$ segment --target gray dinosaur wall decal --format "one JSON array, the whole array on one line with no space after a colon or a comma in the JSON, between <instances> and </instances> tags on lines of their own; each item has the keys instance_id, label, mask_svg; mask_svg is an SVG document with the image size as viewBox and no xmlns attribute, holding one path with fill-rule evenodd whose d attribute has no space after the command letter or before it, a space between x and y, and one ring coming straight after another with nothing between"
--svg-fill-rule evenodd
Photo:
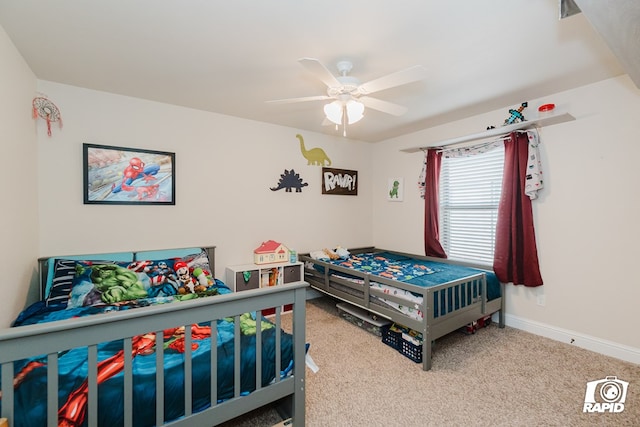
<instances>
[{"instance_id":1,"label":"gray dinosaur wall decal","mask_svg":"<svg viewBox=\"0 0 640 427\"><path fill-rule=\"evenodd\" d=\"M328 162L327 166L331 166L331 161L326 154L323 149L318 147L306 150L303 139L302 135L298 134L296 136L300 142L300 147L303 157L308 161L307 165L314 165L325 166L325 161Z\"/></svg>"},{"instance_id":2,"label":"gray dinosaur wall decal","mask_svg":"<svg viewBox=\"0 0 640 427\"><path fill-rule=\"evenodd\" d=\"M277 191L284 188L286 192L292 192L292 189L295 189L295 192L302 192L302 188L309 185L305 181L304 183L300 175L292 169L290 171L285 169L283 174L280 175L280 179L276 187L269 188L273 191Z\"/></svg>"}]
</instances>

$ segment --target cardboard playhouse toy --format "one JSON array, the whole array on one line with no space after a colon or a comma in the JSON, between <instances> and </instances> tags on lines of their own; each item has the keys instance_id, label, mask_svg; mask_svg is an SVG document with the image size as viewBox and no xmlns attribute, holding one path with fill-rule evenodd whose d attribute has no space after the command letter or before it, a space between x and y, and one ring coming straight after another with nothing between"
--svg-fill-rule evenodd
<instances>
[{"instance_id":1,"label":"cardboard playhouse toy","mask_svg":"<svg viewBox=\"0 0 640 427\"><path fill-rule=\"evenodd\" d=\"M263 264L285 262L289 261L289 251L287 247L280 243L272 240L265 241L259 247L254 250L254 264Z\"/></svg>"}]
</instances>

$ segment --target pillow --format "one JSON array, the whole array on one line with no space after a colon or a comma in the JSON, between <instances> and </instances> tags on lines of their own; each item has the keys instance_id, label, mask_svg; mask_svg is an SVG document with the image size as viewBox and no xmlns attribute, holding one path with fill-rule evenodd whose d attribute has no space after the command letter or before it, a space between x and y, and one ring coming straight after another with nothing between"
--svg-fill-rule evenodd
<instances>
[{"instance_id":1,"label":"pillow","mask_svg":"<svg viewBox=\"0 0 640 427\"><path fill-rule=\"evenodd\" d=\"M206 251L201 251L183 257L179 257L157 260L152 260L134 261L128 268L145 276L141 279L147 286L150 297L160 296L170 296L180 292L180 288L185 288L187 293L196 292L200 292L212 286L215 282L209 263L209 259ZM182 281L180 275L183 274Z\"/></svg>"},{"instance_id":2,"label":"pillow","mask_svg":"<svg viewBox=\"0 0 640 427\"><path fill-rule=\"evenodd\" d=\"M57 259L49 260L49 270L47 288L45 289L46 297L45 302L47 306L64 303L68 300L71 289L73 279L75 276L75 260Z\"/></svg>"},{"instance_id":3,"label":"pillow","mask_svg":"<svg viewBox=\"0 0 640 427\"><path fill-rule=\"evenodd\" d=\"M113 264L118 262L107 260L97 260L93 261L89 260L59 259L53 259L50 263L51 266L49 270L53 273L47 277L50 283L50 287L48 292L48 296L45 300L46 305L49 306L61 304L66 305L71 293L76 274L78 270L77 266L85 267L92 264Z\"/></svg>"},{"instance_id":4,"label":"pillow","mask_svg":"<svg viewBox=\"0 0 640 427\"><path fill-rule=\"evenodd\" d=\"M47 274L47 279L43 296L47 304L52 292L54 278L58 277L57 284L65 289L69 291L71 284L66 282L67 279L62 279L62 277L68 276L69 271L67 267L71 261L97 260L98 261L106 260L117 261L130 261L134 259L132 252L116 252L118 253L97 254L85 255L67 256L63 258L50 257L47 262L48 267ZM56 261L66 261L66 266L62 266ZM55 267L62 267L64 271L58 273ZM59 292L56 291L56 294L54 300L60 298ZM66 290L62 290L63 295ZM110 261L102 261L106 263ZM60 283L62 281L65 283Z\"/></svg>"},{"instance_id":5,"label":"pillow","mask_svg":"<svg viewBox=\"0 0 640 427\"><path fill-rule=\"evenodd\" d=\"M71 289L68 295L67 308L72 308L84 306L109 305L148 297L149 281L143 281L144 273L141 274L129 268L133 263L127 262L75 261L75 267L76 271L72 282Z\"/></svg>"},{"instance_id":6,"label":"pillow","mask_svg":"<svg viewBox=\"0 0 640 427\"><path fill-rule=\"evenodd\" d=\"M67 308L101 305L118 305L138 300L146 300L139 303L146 305L155 303L150 298L172 297L179 294L205 293L217 285L210 271L209 260L205 250L183 257L155 260L141 260L124 263L112 263L108 265L96 265L96 263L76 262L76 273L73 279Z\"/></svg>"},{"instance_id":7,"label":"pillow","mask_svg":"<svg viewBox=\"0 0 640 427\"><path fill-rule=\"evenodd\" d=\"M71 294L74 284L78 281L78 277L87 272L90 274L91 270L86 270L94 265L106 265L121 264L125 266L129 264L128 262L102 260L92 261L87 260L81 261L70 259L57 259L52 263L54 272L51 281L51 288L46 303L48 306L61 304L66 306Z\"/></svg>"}]
</instances>

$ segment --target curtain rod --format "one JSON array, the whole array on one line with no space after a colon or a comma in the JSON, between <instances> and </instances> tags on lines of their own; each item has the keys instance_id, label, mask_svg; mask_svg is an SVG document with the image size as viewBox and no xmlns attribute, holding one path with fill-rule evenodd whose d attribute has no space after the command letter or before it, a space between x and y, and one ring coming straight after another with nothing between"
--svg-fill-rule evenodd
<instances>
[{"instance_id":1,"label":"curtain rod","mask_svg":"<svg viewBox=\"0 0 640 427\"><path fill-rule=\"evenodd\" d=\"M484 142L477 143L473 143L469 141L451 142L442 145L436 146L424 147L420 147L420 151L426 151L430 149L436 149L440 152L468 147L479 147L486 146L502 141L508 140L511 133L526 133L533 130L537 132L538 128L531 128L533 129L519 130L514 130L497 136Z\"/></svg>"}]
</instances>

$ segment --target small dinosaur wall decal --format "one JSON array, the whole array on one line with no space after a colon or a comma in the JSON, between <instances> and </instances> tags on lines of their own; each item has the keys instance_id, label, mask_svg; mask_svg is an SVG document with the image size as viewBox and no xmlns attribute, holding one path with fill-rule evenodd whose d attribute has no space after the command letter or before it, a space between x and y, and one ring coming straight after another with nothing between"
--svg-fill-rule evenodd
<instances>
[{"instance_id":1,"label":"small dinosaur wall decal","mask_svg":"<svg viewBox=\"0 0 640 427\"><path fill-rule=\"evenodd\" d=\"M303 157L308 160L308 165L314 165L325 166L325 161L328 162L327 166L331 166L331 161L326 154L323 149L318 147L306 150L303 139L302 135L298 134L296 136L300 142L300 147Z\"/></svg>"},{"instance_id":2,"label":"small dinosaur wall decal","mask_svg":"<svg viewBox=\"0 0 640 427\"><path fill-rule=\"evenodd\" d=\"M394 179L392 188L389 192L389 198L398 198L398 191L400 183L396 179L395 181Z\"/></svg>"},{"instance_id":3,"label":"small dinosaur wall decal","mask_svg":"<svg viewBox=\"0 0 640 427\"><path fill-rule=\"evenodd\" d=\"M286 192L292 192L292 188L297 192L302 192L302 188L309 185L303 181L299 174L292 169L290 171L285 169L283 174L280 175L280 179L277 186L269 188L273 191L277 191L284 188Z\"/></svg>"}]
</instances>

